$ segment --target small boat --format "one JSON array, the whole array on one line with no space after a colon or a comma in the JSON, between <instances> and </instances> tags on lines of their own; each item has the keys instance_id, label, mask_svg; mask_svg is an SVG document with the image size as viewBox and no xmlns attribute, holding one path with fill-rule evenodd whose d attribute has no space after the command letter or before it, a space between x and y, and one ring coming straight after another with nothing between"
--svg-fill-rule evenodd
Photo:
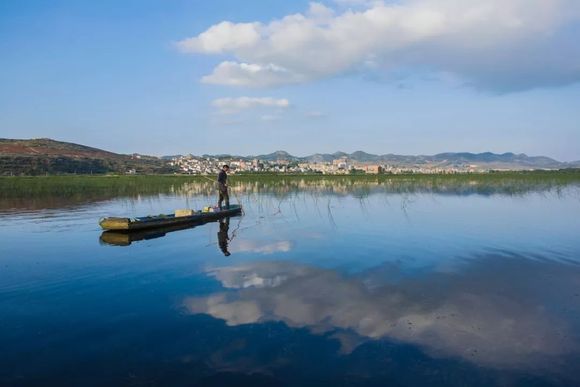
<instances>
[{"instance_id":1,"label":"small boat","mask_svg":"<svg viewBox=\"0 0 580 387\"><path fill-rule=\"evenodd\" d=\"M206 222L236 215L241 213L242 209L242 205L230 205L229 207L221 209L215 208L207 208L203 211L191 211L191 214L183 216L177 216L174 214L151 216L135 218L128 218L110 217L104 218L99 221L100 226L105 230L131 232L131 231L157 228Z\"/></svg>"},{"instance_id":2,"label":"small boat","mask_svg":"<svg viewBox=\"0 0 580 387\"><path fill-rule=\"evenodd\" d=\"M212 222L216 222L216 219L205 219L203 220L189 223L169 225L170 226L162 226L154 228L149 228L127 232L128 231L119 231L111 230L103 231L99 239L102 244L118 246L130 246L133 242L137 242L145 240L150 240L164 237L169 233L191 229ZM233 217L241 215L239 213Z\"/></svg>"}]
</instances>

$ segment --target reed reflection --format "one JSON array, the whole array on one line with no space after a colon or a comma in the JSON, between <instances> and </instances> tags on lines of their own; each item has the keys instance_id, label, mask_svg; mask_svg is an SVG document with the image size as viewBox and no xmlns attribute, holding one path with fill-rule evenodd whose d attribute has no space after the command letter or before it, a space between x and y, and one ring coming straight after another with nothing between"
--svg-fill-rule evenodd
<instances>
[{"instance_id":1,"label":"reed reflection","mask_svg":"<svg viewBox=\"0 0 580 387\"><path fill-rule=\"evenodd\" d=\"M389 175L365 176L232 176L231 188L233 193L248 200L258 197L267 196L282 199L305 195L348 196L363 198L376 194L396 194L479 195L486 196L497 195L518 196L534 193L553 193L561 195L572 189L580 188L580 172L562 172L506 173L482 175L423 175L393 176ZM101 177L64 177L0 178L0 212L34 211L84 206L116 199L138 200L164 196L203 199L202 207L213 200L215 185L202 177L168 176Z\"/></svg>"}]
</instances>

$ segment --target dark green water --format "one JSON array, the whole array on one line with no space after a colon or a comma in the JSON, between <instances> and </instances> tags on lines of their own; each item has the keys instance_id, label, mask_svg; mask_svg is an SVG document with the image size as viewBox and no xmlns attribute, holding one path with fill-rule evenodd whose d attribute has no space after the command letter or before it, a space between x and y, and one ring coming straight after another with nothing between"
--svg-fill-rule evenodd
<instances>
[{"instance_id":1,"label":"dark green water","mask_svg":"<svg viewBox=\"0 0 580 387\"><path fill-rule=\"evenodd\" d=\"M136 216L171 212L176 208L199 208L215 200L211 183L193 179L88 180L3 180L0 185L0 386L408 386L580 386L580 186L577 177L462 178L447 179L418 178L302 179L237 179L231 201L243 203L245 215L192 228L133 235L102 235L96 222L107 215Z\"/></svg>"}]
</instances>

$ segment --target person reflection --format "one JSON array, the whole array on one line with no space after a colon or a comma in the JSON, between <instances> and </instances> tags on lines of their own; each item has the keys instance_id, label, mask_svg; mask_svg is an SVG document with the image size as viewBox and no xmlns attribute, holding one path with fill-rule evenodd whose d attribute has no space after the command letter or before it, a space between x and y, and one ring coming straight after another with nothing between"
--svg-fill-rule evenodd
<instances>
[{"instance_id":1,"label":"person reflection","mask_svg":"<svg viewBox=\"0 0 580 387\"><path fill-rule=\"evenodd\" d=\"M219 247L225 256L229 256L232 254L228 250L228 243L230 240L229 235L228 237L230 218L228 217L219 221L219 231L217 234Z\"/></svg>"}]
</instances>

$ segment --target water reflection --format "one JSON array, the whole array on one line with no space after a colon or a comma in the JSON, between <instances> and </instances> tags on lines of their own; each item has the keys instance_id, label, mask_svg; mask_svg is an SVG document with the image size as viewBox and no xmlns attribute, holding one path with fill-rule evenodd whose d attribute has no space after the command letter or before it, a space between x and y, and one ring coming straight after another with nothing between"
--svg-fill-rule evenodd
<instances>
[{"instance_id":1,"label":"water reflection","mask_svg":"<svg viewBox=\"0 0 580 387\"><path fill-rule=\"evenodd\" d=\"M465 195L480 195L487 196L496 195L519 196L531 193L553 193L557 195L566 194L567 189L580 186L580 172L556 172L546 173L532 173L484 175L416 176L390 176L386 175L353 177L347 176L232 176L231 190L234 194L253 199L269 196L282 200L306 194L320 196L351 196L357 198L363 198L376 194L413 195L418 194ZM213 183L201 178L191 177L157 177L138 176L121 178L105 177L90 177L68 178L64 177L25 179L0 178L0 212L30 211L85 206L92 203L103 203L112 199L140 200L146 198L161 198L165 196L196 197L205 199L202 206L214 201L215 187Z\"/></svg>"},{"instance_id":2,"label":"water reflection","mask_svg":"<svg viewBox=\"0 0 580 387\"><path fill-rule=\"evenodd\" d=\"M242 253L250 253L264 255L269 255L277 253L285 253L291 251L294 245L293 241L287 240L269 241L271 240L252 240L239 238L231 247L231 251Z\"/></svg>"},{"instance_id":3,"label":"water reflection","mask_svg":"<svg viewBox=\"0 0 580 387\"><path fill-rule=\"evenodd\" d=\"M168 233L190 229L200 226L206 223L191 223L189 224L185 224L161 227L152 229L138 230L130 232L114 231L103 231L98 239L102 244L118 246L128 246L135 242L160 238L165 237Z\"/></svg>"},{"instance_id":4,"label":"water reflection","mask_svg":"<svg viewBox=\"0 0 580 387\"><path fill-rule=\"evenodd\" d=\"M0 385L84 385L89 378L94 385L193 385L386 386L578 386L580 350L580 191L574 179L524 177L491 179L467 176L443 178L404 177L240 179L233 184L246 210L245 216L197 227L183 226L127 234L101 233L96 220L103 216L121 215L130 217L170 212L177 208L199 208L215 200L212 185L187 178L106 181L103 186L38 187L28 193L0 190L0 346ZM96 242L107 244L132 246L128 248L109 248ZM23 194L17 201L6 197Z\"/></svg>"},{"instance_id":5,"label":"water reflection","mask_svg":"<svg viewBox=\"0 0 580 387\"><path fill-rule=\"evenodd\" d=\"M207 296L186 298L183 305L190 314L206 314L225 321L228 327L279 321L293 328L306 328L315 334L333 337L340 342L342 354L351 353L360 345L371 340L391 340L416 345L431 356L438 358L458 358L486 367L558 372L576 378L580 376L572 365L580 353L580 314L580 267L545 260L540 257L527 257L505 253L470 258L464 267L452 272L429 272L412 276L402 275L399 265L389 264L350 276L332 270L286 262L254 262L211 269L207 274L219 281L224 290ZM551 284L544 288L536 284Z\"/></svg>"},{"instance_id":6,"label":"water reflection","mask_svg":"<svg viewBox=\"0 0 580 387\"><path fill-rule=\"evenodd\" d=\"M230 238L228 234L229 230L230 218L228 217L219 221L219 230L217 234L218 241L218 245L224 256L229 256L232 254L228 250L228 245Z\"/></svg>"}]
</instances>

